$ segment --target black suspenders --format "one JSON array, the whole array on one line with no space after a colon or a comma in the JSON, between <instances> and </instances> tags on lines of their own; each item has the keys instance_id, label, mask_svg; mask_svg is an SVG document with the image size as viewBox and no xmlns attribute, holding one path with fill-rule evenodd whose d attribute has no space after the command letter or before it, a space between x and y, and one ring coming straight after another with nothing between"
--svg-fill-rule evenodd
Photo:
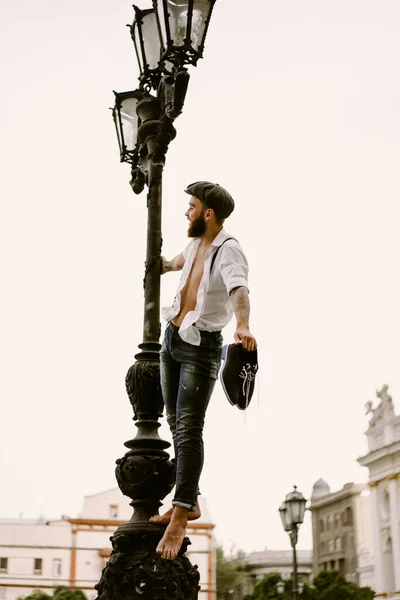
<instances>
[{"instance_id":1,"label":"black suspenders","mask_svg":"<svg viewBox=\"0 0 400 600\"><path fill-rule=\"evenodd\" d=\"M219 251L223 244L228 241L234 239L234 240L237 238L232 237L228 237L222 242L220 246L218 246L214 253L212 257L210 268L210 274L211 274L216 258Z\"/></svg>"}]
</instances>

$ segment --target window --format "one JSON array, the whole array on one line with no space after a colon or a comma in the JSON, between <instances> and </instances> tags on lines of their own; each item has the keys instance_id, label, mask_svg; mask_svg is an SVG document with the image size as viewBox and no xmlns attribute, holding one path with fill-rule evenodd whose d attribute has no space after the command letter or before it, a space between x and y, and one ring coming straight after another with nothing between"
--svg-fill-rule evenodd
<instances>
[{"instance_id":1,"label":"window","mask_svg":"<svg viewBox=\"0 0 400 600\"><path fill-rule=\"evenodd\" d=\"M119 518L118 517L118 505L116 504L110 504L109 507L109 517L113 519Z\"/></svg>"},{"instance_id":2,"label":"window","mask_svg":"<svg viewBox=\"0 0 400 600\"><path fill-rule=\"evenodd\" d=\"M345 575L345 559L343 558L339 560L339 570L342 575Z\"/></svg>"},{"instance_id":3,"label":"window","mask_svg":"<svg viewBox=\"0 0 400 600\"><path fill-rule=\"evenodd\" d=\"M61 576L61 571L62 559L58 558L54 558L53 561L53 577L57 577Z\"/></svg>"},{"instance_id":4,"label":"window","mask_svg":"<svg viewBox=\"0 0 400 600\"><path fill-rule=\"evenodd\" d=\"M357 561L356 557L352 557L351 562L351 572L353 575L356 571L357 565Z\"/></svg>"},{"instance_id":5,"label":"window","mask_svg":"<svg viewBox=\"0 0 400 600\"><path fill-rule=\"evenodd\" d=\"M325 551L325 542L322 541L320 544L320 549L321 553L324 553Z\"/></svg>"},{"instance_id":6,"label":"window","mask_svg":"<svg viewBox=\"0 0 400 600\"><path fill-rule=\"evenodd\" d=\"M337 513L335 513L334 518L334 525L333 525L335 529L339 527L339 514Z\"/></svg>"},{"instance_id":7,"label":"window","mask_svg":"<svg viewBox=\"0 0 400 600\"><path fill-rule=\"evenodd\" d=\"M35 558L34 561L34 574L39 575L42 573L42 559L40 558Z\"/></svg>"},{"instance_id":8,"label":"window","mask_svg":"<svg viewBox=\"0 0 400 600\"><path fill-rule=\"evenodd\" d=\"M337 551L341 550L341 538L339 537L337 537L335 541L335 550Z\"/></svg>"},{"instance_id":9,"label":"window","mask_svg":"<svg viewBox=\"0 0 400 600\"><path fill-rule=\"evenodd\" d=\"M342 549L345 550L346 550L347 544L347 536L345 533L342 537Z\"/></svg>"},{"instance_id":10,"label":"window","mask_svg":"<svg viewBox=\"0 0 400 600\"><path fill-rule=\"evenodd\" d=\"M333 552L334 550L334 542L331 538L331 540L329 540L328 544L328 548L329 552Z\"/></svg>"},{"instance_id":11,"label":"window","mask_svg":"<svg viewBox=\"0 0 400 600\"><path fill-rule=\"evenodd\" d=\"M329 515L327 518L327 531L330 531L331 529L331 518Z\"/></svg>"},{"instance_id":12,"label":"window","mask_svg":"<svg viewBox=\"0 0 400 600\"><path fill-rule=\"evenodd\" d=\"M0 560L0 572L3 573L7 573L8 567L8 558L4 557L1 557Z\"/></svg>"},{"instance_id":13,"label":"window","mask_svg":"<svg viewBox=\"0 0 400 600\"><path fill-rule=\"evenodd\" d=\"M347 507L346 510L346 525L353 525L353 516L352 509L351 507Z\"/></svg>"},{"instance_id":14,"label":"window","mask_svg":"<svg viewBox=\"0 0 400 600\"><path fill-rule=\"evenodd\" d=\"M320 529L321 533L323 533L325 529L324 524L324 520L322 519L320 519Z\"/></svg>"}]
</instances>

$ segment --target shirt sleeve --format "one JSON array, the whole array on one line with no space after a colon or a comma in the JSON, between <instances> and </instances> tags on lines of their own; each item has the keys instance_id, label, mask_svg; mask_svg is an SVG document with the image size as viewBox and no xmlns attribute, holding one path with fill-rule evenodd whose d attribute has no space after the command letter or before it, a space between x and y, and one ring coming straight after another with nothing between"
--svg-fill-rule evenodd
<instances>
[{"instance_id":1,"label":"shirt sleeve","mask_svg":"<svg viewBox=\"0 0 400 600\"><path fill-rule=\"evenodd\" d=\"M236 241L234 244L221 248L220 272L229 295L234 288L245 286L248 290L248 263L242 249Z\"/></svg>"}]
</instances>

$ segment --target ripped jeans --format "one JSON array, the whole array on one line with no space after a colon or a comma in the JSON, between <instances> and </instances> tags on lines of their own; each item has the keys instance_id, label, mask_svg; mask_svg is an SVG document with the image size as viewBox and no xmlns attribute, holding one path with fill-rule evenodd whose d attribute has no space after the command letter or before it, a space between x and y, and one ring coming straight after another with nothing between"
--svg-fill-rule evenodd
<instances>
[{"instance_id":1,"label":"ripped jeans","mask_svg":"<svg viewBox=\"0 0 400 600\"><path fill-rule=\"evenodd\" d=\"M168 422L173 438L176 466L176 489L172 505L194 510L198 493L198 486L204 460L203 431L206 410L217 378L221 360L222 336L221 332L211 332L201 331L201 345L195 346L183 341L179 335L177 326L170 322L167 326L160 354L160 368L162 393Z\"/></svg>"}]
</instances>

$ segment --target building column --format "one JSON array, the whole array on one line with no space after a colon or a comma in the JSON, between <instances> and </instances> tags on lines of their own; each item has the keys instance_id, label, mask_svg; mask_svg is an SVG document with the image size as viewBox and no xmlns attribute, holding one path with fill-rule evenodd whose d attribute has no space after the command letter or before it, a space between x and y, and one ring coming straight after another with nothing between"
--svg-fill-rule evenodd
<instances>
[{"instance_id":1,"label":"building column","mask_svg":"<svg viewBox=\"0 0 400 600\"><path fill-rule=\"evenodd\" d=\"M391 530L392 546L394 570L394 576L396 592L396 597L400 597L400 543L399 520L400 522L398 495L398 483L397 474L389 477L390 518Z\"/></svg>"},{"instance_id":2,"label":"building column","mask_svg":"<svg viewBox=\"0 0 400 600\"><path fill-rule=\"evenodd\" d=\"M374 482L369 484L371 489L372 511L372 524L373 542L374 564L374 570L375 590L377 595L384 593L385 589L383 578L382 559L382 543L380 526L379 515L379 511L377 489L377 483Z\"/></svg>"},{"instance_id":3,"label":"building column","mask_svg":"<svg viewBox=\"0 0 400 600\"><path fill-rule=\"evenodd\" d=\"M77 533L77 528L73 524L71 534L72 532L71 546L70 569L70 583L69 588L75 588L76 574L76 551L77 539L76 541Z\"/></svg>"}]
</instances>

